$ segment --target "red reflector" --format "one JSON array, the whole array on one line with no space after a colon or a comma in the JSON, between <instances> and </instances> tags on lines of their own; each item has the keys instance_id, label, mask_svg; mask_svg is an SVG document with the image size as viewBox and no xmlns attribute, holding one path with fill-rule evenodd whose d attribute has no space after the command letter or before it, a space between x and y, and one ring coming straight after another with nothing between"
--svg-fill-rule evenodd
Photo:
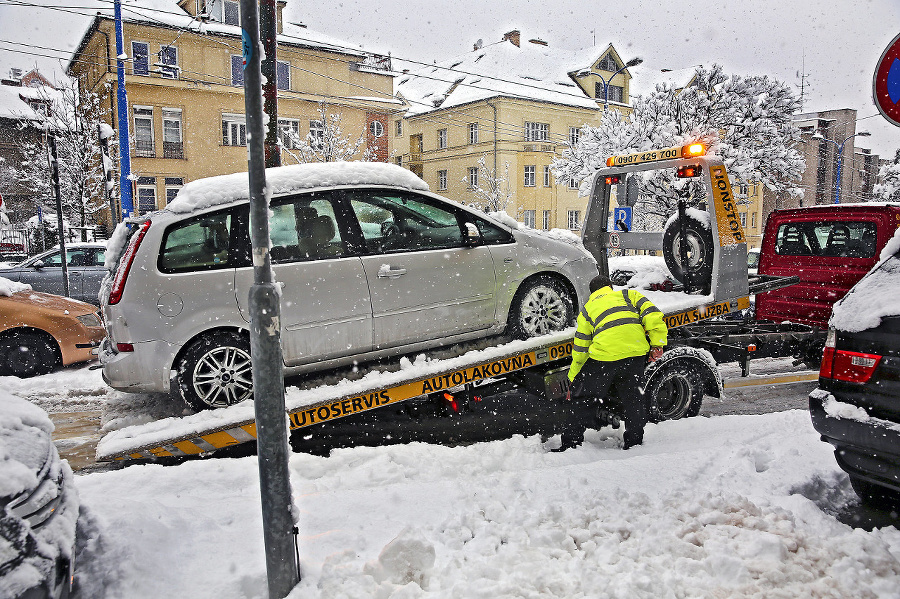
<instances>
[{"instance_id":1,"label":"red reflector","mask_svg":"<svg viewBox=\"0 0 900 599\"><path fill-rule=\"evenodd\" d=\"M835 348L831 346L826 345L824 349L822 361L821 363L819 377L829 379L833 378L833 371Z\"/></svg>"},{"instance_id":2,"label":"red reflector","mask_svg":"<svg viewBox=\"0 0 900 599\"><path fill-rule=\"evenodd\" d=\"M608 185L617 184L621 181L619 176L607 176L605 179L605 183Z\"/></svg>"},{"instance_id":3,"label":"red reflector","mask_svg":"<svg viewBox=\"0 0 900 599\"><path fill-rule=\"evenodd\" d=\"M118 352L133 352L134 348L133 344L127 343L117 343L116 347Z\"/></svg>"},{"instance_id":4,"label":"red reflector","mask_svg":"<svg viewBox=\"0 0 900 599\"><path fill-rule=\"evenodd\" d=\"M108 305L115 305L120 301L124 288L125 283L131 267L134 257L143 238L150 226L151 221L147 220L141 226L140 230L133 236L120 260L120 265L117 271L114 279L108 300Z\"/></svg>"},{"instance_id":5,"label":"red reflector","mask_svg":"<svg viewBox=\"0 0 900 599\"><path fill-rule=\"evenodd\" d=\"M839 350L832 350L834 354L831 376L830 378L843 381L855 383L864 383L869 380L883 357L879 355ZM827 354L828 348L825 349Z\"/></svg>"}]
</instances>

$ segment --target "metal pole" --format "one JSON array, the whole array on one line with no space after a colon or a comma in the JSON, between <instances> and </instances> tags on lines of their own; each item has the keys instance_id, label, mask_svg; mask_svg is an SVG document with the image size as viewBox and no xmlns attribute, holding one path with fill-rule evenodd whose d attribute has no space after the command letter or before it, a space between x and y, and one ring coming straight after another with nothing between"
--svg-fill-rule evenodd
<instances>
[{"instance_id":1,"label":"metal pole","mask_svg":"<svg viewBox=\"0 0 900 599\"><path fill-rule=\"evenodd\" d=\"M281 152L278 143L277 86L277 39L276 0L259 0L259 13L260 33L262 40L262 45L265 56L261 63L261 71L264 78L263 88L264 106L264 111L268 118L266 129L265 148L265 164L266 168L281 166Z\"/></svg>"},{"instance_id":2,"label":"metal pole","mask_svg":"<svg viewBox=\"0 0 900 599\"><path fill-rule=\"evenodd\" d=\"M130 177L130 155L128 127L128 111L127 96L125 85L124 49L122 17L121 12L121 0L115 0L114 7L116 41L117 63L117 102L120 172L120 194L122 217L127 218L134 212L132 188Z\"/></svg>"},{"instance_id":3,"label":"metal pole","mask_svg":"<svg viewBox=\"0 0 900 599\"><path fill-rule=\"evenodd\" d=\"M838 150L837 165L836 180L836 184L834 204L840 204L841 169L842 171L842 155L845 142L840 145Z\"/></svg>"},{"instance_id":4,"label":"metal pole","mask_svg":"<svg viewBox=\"0 0 900 599\"><path fill-rule=\"evenodd\" d=\"M49 134L48 139L50 148L51 160L51 177L55 198L57 213L57 220L62 269L63 288L65 297L70 297L68 276L67 257L65 242L64 220L63 216L59 178L57 145L56 144L55 136Z\"/></svg>"},{"instance_id":5,"label":"metal pole","mask_svg":"<svg viewBox=\"0 0 900 599\"><path fill-rule=\"evenodd\" d=\"M250 228L254 274L254 282L249 294L251 329L251 348L261 501L269 598L281 599L287 596L298 581L299 567L294 551L292 500L288 466L289 449L288 445L282 368L283 360L280 335L280 296L274 281L269 252L268 200L265 194L266 185L263 110L261 83L259 20L256 0L241 0L242 49L244 60L244 87L247 128L250 207Z\"/></svg>"}]
</instances>

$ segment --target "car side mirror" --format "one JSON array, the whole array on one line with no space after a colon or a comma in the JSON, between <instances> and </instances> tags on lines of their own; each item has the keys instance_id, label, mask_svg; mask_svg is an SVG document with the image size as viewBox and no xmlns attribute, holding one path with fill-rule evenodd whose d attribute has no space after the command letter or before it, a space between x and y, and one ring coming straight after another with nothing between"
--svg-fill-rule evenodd
<instances>
[{"instance_id":1,"label":"car side mirror","mask_svg":"<svg viewBox=\"0 0 900 599\"><path fill-rule=\"evenodd\" d=\"M472 247L480 245L482 241L482 237L480 231L474 223L466 222L464 225L464 241L467 246Z\"/></svg>"},{"instance_id":2,"label":"car side mirror","mask_svg":"<svg viewBox=\"0 0 900 599\"><path fill-rule=\"evenodd\" d=\"M45 265L43 261L42 260L38 260L32 264L33 267L37 269L42 269Z\"/></svg>"}]
</instances>

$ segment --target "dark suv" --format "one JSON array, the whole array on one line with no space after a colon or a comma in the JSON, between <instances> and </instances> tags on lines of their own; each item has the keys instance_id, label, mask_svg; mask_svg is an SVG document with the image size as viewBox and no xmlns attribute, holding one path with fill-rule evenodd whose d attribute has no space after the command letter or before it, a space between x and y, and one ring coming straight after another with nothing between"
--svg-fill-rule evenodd
<instances>
[{"instance_id":1,"label":"dark suv","mask_svg":"<svg viewBox=\"0 0 900 599\"><path fill-rule=\"evenodd\" d=\"M834 446L838 465L848 473L853 488L864 501L875 503L900 503L900 303L896 296L900 283L900 235L895 235L881 254L882 260L866 275L834 307L819 377L819 388L811 393L809 403L813 425L826 441Z\"/></svg>"}]
</instances>

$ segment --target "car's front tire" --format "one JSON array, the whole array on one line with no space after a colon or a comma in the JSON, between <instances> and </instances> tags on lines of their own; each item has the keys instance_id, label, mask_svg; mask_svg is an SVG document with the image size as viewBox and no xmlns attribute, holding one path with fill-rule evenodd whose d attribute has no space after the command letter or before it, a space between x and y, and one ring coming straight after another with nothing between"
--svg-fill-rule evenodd
<instances>
[{"instance_id":1,"label":"car's front tire","mask_svg":"<svg viewBox=\"0 0 900 599\"><path fill-rule=\"evenodd\" d=\"M198 338L188 347L178 365L176 377L177 386L182 398L196 410L214 409L230 406L252 397L252 367L250 353L250 343L246 336L235 332L218 332Z\"/></svg>"},{"instance_id":2,"label":"car's front tire","mask_svg":"<svg viewBox=\"0 0 900 599\"><path fill-rule=\"evenodd\" d=\"M15 331L10 335L0 340L0 374L16 376L22 378L45 374L55 369L59 363L58 357L52 341L40 333L28 331Z\"/></svg>"},{"instance_id":3,"label":"car's front tire","mask_svg":"<svg viewBox=\"0 0 900 599\"><path fill-rule=\"evenodd\" d=\"M514 338L525 339L563 330L574 323L573 297L560 282L548 276L539 276L521 286L514 297L509 314L508 331Z\"/></svg>"}]
</instances>

